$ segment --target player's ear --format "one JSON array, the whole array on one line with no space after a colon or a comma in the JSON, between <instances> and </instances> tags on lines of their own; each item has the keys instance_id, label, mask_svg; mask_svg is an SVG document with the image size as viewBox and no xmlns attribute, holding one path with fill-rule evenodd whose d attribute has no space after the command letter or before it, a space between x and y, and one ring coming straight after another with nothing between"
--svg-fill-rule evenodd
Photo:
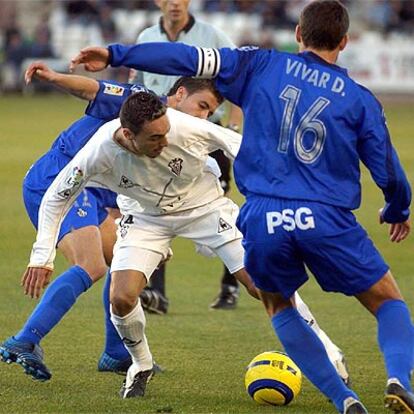
<instances>
[{"instance_id":1,"label":"player's ear","mask_svg":"<svg viewBox=\"0 0 414 414\"><path fill-rule=\"evenodd\" d=\"M342 39L339 45L339 49L340 51L344 50L348 42L349 38L349 37L347 33Z\"/></svg>"},{"instance_id":2,"label":"player's ear","mask_svg":"<svg viewBox=\"0 0 414 414\"><path fill-rule=\"evenodd\" d=\"M301 44L302 40L301 35L301 30L299 25L297 25L295 29L295 34L296 42L299 44Z\"/></svg>"},{"instance_id":3,"label":"player's ear","mask_svg":"<svg viewBox=\"0 0 414 414\"><path fill-rule=\"evenodd\" d=\"M182 86L180 86L177 90L175 94L175 97L177 102L181 102L185 97L187 93L186 89Z\"/></svg>"},{"instance_id":4,"label":"player's ear","mask_svg":"<svg viewBox=\"0 0 414 414\"><path fill-rule=\"evenodd\" d=\"M128 128L122 128L122 130L124 137L128 140L132 140L134 138L135 134Z\"/></svg>"}]
</instances>

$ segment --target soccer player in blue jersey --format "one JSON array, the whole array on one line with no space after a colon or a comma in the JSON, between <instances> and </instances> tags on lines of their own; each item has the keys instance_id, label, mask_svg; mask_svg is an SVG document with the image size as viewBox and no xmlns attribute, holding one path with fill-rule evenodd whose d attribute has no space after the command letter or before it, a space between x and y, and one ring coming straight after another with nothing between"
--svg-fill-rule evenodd
<instances>
[{"instance_id":1,"label":"soccer player in blue jersey","mask_svg":"<svg viewBox=\"0 0 414 414\"><path fill-rule=\"evenodd\" d=\"M72 65L83 64L90 71L100 70L108 64L167 74L193 75L216 78L216 85L223 96L243 109L245 122L242 146L234 164L236 183L247 199L239 216L238 224L244 236L245 264L257 287L275 330L287 352L316 386L333 401L338 411L346 414L367 412L355 393L344 385L330 363L320 341L299 316L289 301L291 294L308 280L305 265L311 270L323 290L339 292L356 297L376 318L378 326L378 342L384 358L388 378L385 394L385 406L396 412L414 413L414 397L410 383L414 349L414 332L409 310L387 265L352 213L360 204L360 160L364 163L384 195L385 205L380 212L380 222L390 224L389 233L391 242L402 242L410 232L409 209L411 201L411 189L391 142L382 107L371 92L351 79L343 68L336 65L338 55L346 47L349 18L345 7L337 0L317 1L305 6L295 32L300 49L298 54L253 48L229 49L205 49L176 44L145 44L133 46L112 45L108 48L86 48L73 60Z\"/></svg>"},{"instance_id":2,"label":"soccer player in blue jersey","mask_svg":"<svg viewBox=\"0 0 414 414\"><path fill-rule=\"evenodd\" d=\"M89 188L83 191L65 217L60 230L57 246L72 266L53 281L20 332L0 345L0 358L20 363L34 379L47 380L52 376L43 361L43 354L39 343L70 309L74 304L78 296L87 290L104 275L112 260L113 248L116 238L116 226L113 218L108 213L107 208L117 209L116 194L111 191L97 188ZM61 74L54 72L41 62L35 62L26 70L26 80L30 81L33 76L56 85L79 97L90 101L84 116L60 134L49 151L33 164L26 176L23 185L24 205L33 224L37 229L39 209L43 195L59 173L103 124L118 117L122 103L133 93L147 90L144 86L107 81L98 81L80 76ZM174 85L164 100L171 107L206 120L222 101L222 97L216 91L211 81L189 78L181 78ZM105 281L104 294L106 339L105 348L98 365L100 371L126 372L131 363L131 359L110 319L109 306L110 277ZM41 288L46 284L42 279L33 283L29 280L22 280L25 292L33 297L40 297Z\"/></svg>"}]
</instances>

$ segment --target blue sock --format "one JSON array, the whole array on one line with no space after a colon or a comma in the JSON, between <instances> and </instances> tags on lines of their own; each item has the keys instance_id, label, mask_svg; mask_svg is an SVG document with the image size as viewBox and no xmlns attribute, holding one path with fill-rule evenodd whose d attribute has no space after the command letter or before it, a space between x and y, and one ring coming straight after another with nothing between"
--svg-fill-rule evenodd
<instances>
[{"instance_id":1,"label":"blue sock","mask_svg":"<svg viewBox=\"0 0 414 414\"><path fill-rule=\"evenodd\" d=\"M351 397L358 398L342 381L329 359L325 349L321 341L300 315L296 309L292 308L288 308L275 315L272 319L272 325L287 353L294 361L310 381L335 404L336 408L341 412L343 408L343 402L346 398Z\"/></svg>"},{"instance_id":2,"label":"blue sock","mask_svg":"<svg viewBox=\"0 0 414 414\"><path fill-rule=\"evenodd\" d=\"M113 358L119 360L124 360L131 357L130 356L113 324L110 318L110 293L111 275L110 270L108 270L105 281L103 292L103 301L105 313L105 347L104 352Z\"/></svg>"},{"instance_id":3,"label":"blue sock","mask_svg":"<svg viewBox=\"0 0 414 414\"><path fill-rule=\"evenodd\" d=\"M400 300L389 300L382 305L377 311L376 316L378 323L378 339L379 345L384 357L388 378L397 378L406 389L411 391L410 371L412 367L414 348L414 334L409 311L405 303Z\"/></svg>"},{"instance_id":4,"label":"blue sock","mask_svg":"<svg viewBox=\"0 0 414 414\"><path fill-rule=\"evenodd\" d=\"M87 272L78 266L73 266L54 280L44 293L40 301L32 313L22 329L15 337L18 340L35 344L38 344L43 337L56 325L57 325L64 315L68 312L75 302L78 296L84 292L92 285L92 281Z\"/></svg>"}]
</instances>

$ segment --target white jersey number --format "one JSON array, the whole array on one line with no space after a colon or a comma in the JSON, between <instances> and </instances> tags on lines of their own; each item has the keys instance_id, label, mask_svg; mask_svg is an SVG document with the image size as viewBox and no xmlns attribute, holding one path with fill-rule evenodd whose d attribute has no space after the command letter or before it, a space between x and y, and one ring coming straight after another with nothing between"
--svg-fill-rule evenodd
<instances>
[{"instance_id":1,"label":"white jersey number","mask_svg":"<svg viewBox=\"0 0 414 414\"><path fill-rule=\"evenodd\" d=\"M321 120L317 118L330 103L329 100L323 97L318 97L308 109L300 120L295 129L294 121L294 117L301 94L301 90L291 85L287 85L279 97L285 102L285 106L281 125L279 138L278 151L282 153L287 153L292 130L294 129L294 146L295 154L299 161L309 164L315 162L322 152L326 136L326 129L324 124ZM314 139L311 146L305 147L304 142L304 138L307 133L314 134Z\"/></svg>"}]
</instances>

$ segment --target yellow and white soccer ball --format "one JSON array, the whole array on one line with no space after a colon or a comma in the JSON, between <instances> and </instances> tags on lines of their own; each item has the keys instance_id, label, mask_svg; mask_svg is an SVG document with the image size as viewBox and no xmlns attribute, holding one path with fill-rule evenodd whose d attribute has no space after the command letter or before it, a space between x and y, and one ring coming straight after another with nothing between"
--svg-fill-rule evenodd
<instances>
[{"instance_id":1,"label":"yellow and white soccer ball","mask_svg":"<svg viewBox=\"0 0 414 414\"><path fill-rule=\"evenodd\" d=\"M277 406L289 404L299 393L301 389L302 377L302 373L295 363L284 353L275 351L260 353L248 365L245 377L245 386L248 393L258 404L278 405Z\"/></svg>"}]
</instances>

